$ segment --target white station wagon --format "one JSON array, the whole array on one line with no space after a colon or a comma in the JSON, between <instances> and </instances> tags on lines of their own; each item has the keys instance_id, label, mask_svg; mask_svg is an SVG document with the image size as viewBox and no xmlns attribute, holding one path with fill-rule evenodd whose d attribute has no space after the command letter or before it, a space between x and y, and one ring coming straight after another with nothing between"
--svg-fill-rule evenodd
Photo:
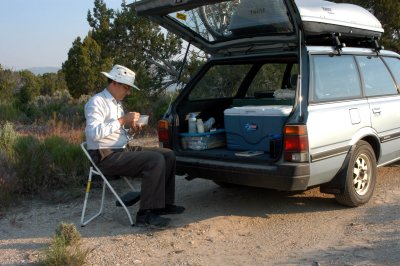
<instances>
[{"instance_id":1,"label":"white station wagon","mask_svg":"<svg viewBox=\"0 0 400 266\"><path fill-rule=\"evenodd\" d=\"M400 113L397 109L400 105L400 55L384 50L379 43L383 30L379 21L369 12L359 6L316 0L144 0L133 4L139 15L147 16L210 56L208 60L180 93L159 123L159 145L173 149L177 157L177 169L180 174L188 174L188 179L201 178L210 179L221 185L237 184L289 191L300 191L319 186L322 192L335 194L337 202L349 206L358 206L367 202L372 196L376 182L377 168L400 159ZM198 126L196 132L189 132L189 118L195 118Z\"/></svg>"}]
</instances>

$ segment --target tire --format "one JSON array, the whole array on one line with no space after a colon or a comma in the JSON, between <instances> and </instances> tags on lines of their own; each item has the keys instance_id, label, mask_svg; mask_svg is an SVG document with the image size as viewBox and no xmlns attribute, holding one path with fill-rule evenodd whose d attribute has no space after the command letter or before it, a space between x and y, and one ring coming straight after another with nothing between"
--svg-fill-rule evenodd
<instances>
[{"instance_id":1,"label":"tire","mask_svg":"<svg viewBox=\"0 0 400 266\"><path fill-rule=\"evenodd\" d=\"M214 38L218 40L222 38L229 37L232 33L228 29L230 22L230 12L236 6L232 1L227 3L220 3L216 5L212 6L204 6L200 7L198 13L201 20L204 26Z\"/></svg>"},{"instance_id":2,"label":"tire","mask_svg":"<svg viewBox=\"0 0 400 266\"><path fill-rule=\"evenodd\" d=\"M377 177L376 156L370 144L364 141L360 141L357 145L353 153L349 163L345 184L345 188L342 194L339 194L335 196L337 202L343 205L354 207L367 203L372 197Z\"/></svg>"}]
</instances>

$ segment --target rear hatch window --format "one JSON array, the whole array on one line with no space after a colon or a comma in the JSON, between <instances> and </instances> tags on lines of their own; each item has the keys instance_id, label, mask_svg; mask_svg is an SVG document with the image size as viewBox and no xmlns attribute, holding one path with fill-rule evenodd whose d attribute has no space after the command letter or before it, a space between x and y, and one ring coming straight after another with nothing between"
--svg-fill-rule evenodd
<instances>
[{"instance_id":1,"label":"rear hatch window","mask_svg":"<svg viewBox=\"0 0 400 266\"><path fill-rule=\"evenodd\" d=\"M219 54L229 52L244 53L242 52L250 53L269 45L286 44L290 43L294 45L297 43L297 35L296 24L293 19L294 5L292 1L288 0L233 0L229 1L213 0L189 0L183 1L145 0L134 4L138 14L148 16L170 31L176 34L200 49L210 54Z\"/></svg>"},{"instance_id":2,"label":"rear hatch window","mask_svg":"<svg viewBox=\"0 0 400 266\"><path fill-rule=\"evenodd\" d=\"M293 33L294 28L289 18L287 9L283 1L272 1L267 6L264 0L245 0L240 1L236 1L224 2L211 5L202 6L192 10L175 12L168 15L170 19L174 20L178 23L194 32L209 42L213 42L221 40L227 40L247 36L275 34L288 34Z\"/></svg>"}]
</instances>

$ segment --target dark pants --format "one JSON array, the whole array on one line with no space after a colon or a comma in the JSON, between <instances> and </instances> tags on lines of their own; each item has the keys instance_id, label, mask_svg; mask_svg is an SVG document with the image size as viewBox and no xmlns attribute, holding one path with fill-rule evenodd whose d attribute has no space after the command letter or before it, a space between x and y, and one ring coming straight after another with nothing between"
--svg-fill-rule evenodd
<instances>
[{"instance_id":1,"label":"dark pants","mask_svg":"<svg viewBox=\"0 0 400 266\"><path fill-rule=\"evenodd\" d=\"M147 209L164 208L166 204L173 204L175 195L175 169L176 163L175 154L169 149L153 147L153 148L133 146L121 150L113 151L108 149L98 150L99 159L93 158L104 175L116 175L142 178L140 209Z\"/></svg>"}]
</instances>

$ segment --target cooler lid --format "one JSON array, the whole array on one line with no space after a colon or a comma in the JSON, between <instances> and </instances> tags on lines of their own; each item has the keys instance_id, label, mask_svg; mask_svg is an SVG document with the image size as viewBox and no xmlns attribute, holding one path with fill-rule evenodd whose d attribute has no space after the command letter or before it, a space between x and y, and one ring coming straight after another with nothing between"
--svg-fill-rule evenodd
<instances>
[{"instance_id":1,"label":"cooler lid","mask_svg":"<svg viewBox=\"0 0 400 266\"><path fill-rule=\"evenodd\" d=\"M224 115L233 116L233 115L244 116L288 116L291 112L293 107L292 106L284 105L270 105L266 106L247 106L235 107L227 109L224 111Z\"/></svg>"}]
</instances>

